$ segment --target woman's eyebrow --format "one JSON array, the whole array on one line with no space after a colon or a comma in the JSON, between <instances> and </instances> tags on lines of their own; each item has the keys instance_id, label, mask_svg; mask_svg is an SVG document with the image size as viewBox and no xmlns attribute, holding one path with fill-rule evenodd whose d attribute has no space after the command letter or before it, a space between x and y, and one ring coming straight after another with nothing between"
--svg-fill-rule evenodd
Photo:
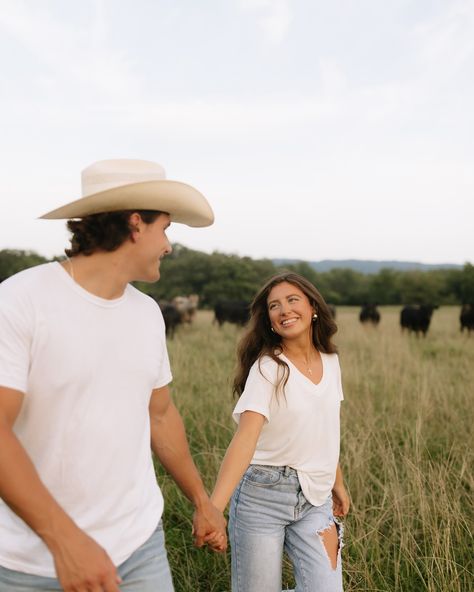
<instances>
[{"instance_id":1,"label":"woman's eyebrow","mask_svg":"<svg viewBox=\"0 0 474 592\"><path fill-rule=\"evenodd\" d=\"M284 297L284 298L288 299L292 297L299 297L301 296L295 293L294 294L290 294ZM276 299L275 300L269 301L267 302L267 306L269 306L274 303L277 303L281 300Z\"/></svg>"}]
</instances>

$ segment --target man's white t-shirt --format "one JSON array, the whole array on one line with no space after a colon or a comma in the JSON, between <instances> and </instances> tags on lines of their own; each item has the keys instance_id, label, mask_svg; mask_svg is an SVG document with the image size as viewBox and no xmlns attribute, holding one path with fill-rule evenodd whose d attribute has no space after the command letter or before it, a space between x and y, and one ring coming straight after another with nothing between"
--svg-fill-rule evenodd
<instances>
[{"instance_id":1,"label":"man's white t-shirt","mask_svg":"<svg viewBox=\"0 0 474 592\"><path fill-rule=\"evenodd\" d=\"M150 446L149 400L152 390L168 384L172 380L166 346L164 322L159 306L150 298L129 285L121 297L114 300L102 299L88 292L75 283L58 262L53 262L23 271L0 284L0 385L25 392L23 405L14 427L15 433L31 458L42 481L62 507L82 529L103 546L115 564L119 565L150 537L159 522L163 508L163 499L156 481ZM52 556L40 538L0 499L0 566L42 576L55 577Z\"/></svg>"},{"instance_id":2,"label":"man's white t-shirt","mask_svg":"<svg viewBox=\"0 0 474 592\"><path fill-rule=\"evenodd\" d=\"M281 353L280 358L288 364L290 372L284 395L275 393L278 373L278 364L268 356L264 356L251 367L244 390L233 412L233 418L237 423L243 411L253 411L262 414L266 419L261 432L251 464L279 466L289 466L296 469L303 493L308 501L315 506L322 505L329 496L334 485L339 456L340 440L340 403L343 399L343 395L340 368L337 354L329 354L321 353L323 372L321 381L316 385Z\"/></svg>"}]
</instances>

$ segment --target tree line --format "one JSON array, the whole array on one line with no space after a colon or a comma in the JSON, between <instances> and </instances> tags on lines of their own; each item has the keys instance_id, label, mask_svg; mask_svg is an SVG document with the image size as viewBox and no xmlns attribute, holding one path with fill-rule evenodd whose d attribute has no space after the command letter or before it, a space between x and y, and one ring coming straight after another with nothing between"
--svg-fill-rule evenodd
<instances>
[{"instance_id":1,"label":"tree line","mask_svg":"<svg viewBox=\"0 0 474 592\"><path fill-rule=\"evenodd\" d=\"M365 274L349 269L335 269L325 272L316 272L306 261L281 267L269 259L256 259L218 252L208 254L175 244L171 254L161 262L162 278L155 284L137 282L137 287L158 300L169 300L178 295L199 294L202 307L213 307L217 301L224 299L250 301L265 279L284 269L294 271L304 276L318 288L327 302L336 305L361 305L367 303L386 305L425 303L441 305L451 304L474 303L474 266L467 262L462 269L444 269L425 271L401 271L390 269L383 269L376 274ZM0 255L0 281L21 270L35 265L60 258L47 259L32 251L12 250L1 250Z\"/></svg>"}]
</instances>

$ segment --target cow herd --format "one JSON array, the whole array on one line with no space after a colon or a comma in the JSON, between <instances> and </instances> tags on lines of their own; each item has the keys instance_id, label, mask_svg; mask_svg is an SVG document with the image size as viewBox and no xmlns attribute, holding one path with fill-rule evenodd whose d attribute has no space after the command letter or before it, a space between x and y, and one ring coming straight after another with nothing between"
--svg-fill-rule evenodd
<instances>
[{"instance_id":1,"label":"cow herd","mask_svg":"<svg viewBox=\"0 0 474 592\"><path fill-rule=\"evenodd\" d=\"M176 296L170 301L158 300L164 319L167 335L172 338L178 325L192 323L199 304L199 297L196 293L186 296ZM429 328L433 312L439 306L421 304L404 306L400 314L400 324L402 332L406 330L410 333L426 336ZM249 303L241 300L219 300L214 307L214 320L220 327L226 322L244 326L250 318ZM367 303L362 306L359 315L359 319L362 324L369 324L375 327L380 323L381 315L376 304ZM474 329L474 304L462 304L459 320L461 333L466 330L468 336ZM328 306L333 317L336 318L336 307L330 303ZM0 278L0 283L6 278Z\"/></svg>"},{"instance_id":2,"label":"cow herd","mask_svg":"<svg viewBox=\"0 0 474 592\"><path fill-rule=\"evenodd\" d=\"M245 301L237 301L223 300L216 303L214 309L215 321L219 324L219 328L226 322L237 324L242 326L246 324L250 317L249 304Z\"/></svg>"},{"instance_id":3,"label":"cow herd","mask_svg":"<svg viewBox=\"0 0 474 592\"><path fill-rule=\"evenodd\" d=\"M196 294L192 294L188 296L177 296L170 301L160 300L158 302L162 312L165 324L166 336L173 337L177 326L183 323L191 324L193 320L199 304L199 296Z\"/></svg>"},{"instance_id":4,"label":"cow herd","mask_svg":"<svg viewBox=\"0 0 474 592\"><path fill-rule=\"evenodd\" d=\"M167 336L172 337L178 325L192 322L199 303L199 297L195 295L174 297L172 301L158 301L165 321ZM407 331L414 334L426 336L428 331L433 313L439 306L422 304L404 306L400 313L400 325L402 332ZM249 321L249 302L238 300L219 300L214 307L214 322L221 327L225 322L243 326ZM359 315L360 323L377 327L381 320L381 315L376 304L367 304L362 306ZM466 304L461 307L460 318L460 328L462 332L466 330L469 335L474 329L474 305ZM336 309L334 305L329 305L332 315L336 317Z\"/></svg>"},{"instance_id":5,"label":"cow herd","mask_svg":"<svg viewBox=\"0 0 474 592\"><path fill-rule=\"evenodd\" d=\"M377 308L377 305L373 304L366 304L362 306L359 315L359 319L361 323L366 324L371 324L375 326L379 324L381 317L380 313Z\"/></svg>"},{"instance_id":6,"label":"cow herd","mask_svg":"<svg viewBox=\"0 0 474 592\"><path fill-rule=\"evenodd\" d=\"M425 337L428 331L433 313L439 306L435 305L420 304L404 306L400 313L400 326L403 333L406 329L409 333L415 333L418 337L421 333ZM474 305L470 304L466 304L462 306L459 319L461 332L466 330L469 336L471 331L474 331ZM379 324L381 317L376 305L372 304L367 304L362 307L359 316L360 323L367 324L369 323L375 326Z\"/></svg>"},{"instance_id":7,"label":"cow herd","mask_svg":"<svg viewBox=\"0 0 474 592\"><path fill-rule=\"evenodd\" d=\"M187 323L188 324L192 323L199 303L199 296L195 294L187 296L177 296L170 301L158 300L164 319L167 336L173 337L176 329L178 325ZM242 326L246 324L250 317L249 306L248 302L236 300L219 300L214 307L214 322L217 322L220 328L226 322L236 324Z\"/></svg>"}]
</instances>

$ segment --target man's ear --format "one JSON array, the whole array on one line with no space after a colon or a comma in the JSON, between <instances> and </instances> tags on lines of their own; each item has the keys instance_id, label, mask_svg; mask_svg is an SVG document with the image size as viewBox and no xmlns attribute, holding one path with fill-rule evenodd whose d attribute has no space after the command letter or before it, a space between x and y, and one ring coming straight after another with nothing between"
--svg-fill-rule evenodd
<instances>
[{"instance_id":1,"label":"man's ear","mask_svg":"<svg viewBox=\"0 0 474 592\"><path fill-rule=\"evenodd\" d=\"M130 230L130 238L132 242L136 242L140 235L141 226L143 225L142 219L139 213L133 212L130 216L128 222Z\"/></svg>"}]
</instances>

